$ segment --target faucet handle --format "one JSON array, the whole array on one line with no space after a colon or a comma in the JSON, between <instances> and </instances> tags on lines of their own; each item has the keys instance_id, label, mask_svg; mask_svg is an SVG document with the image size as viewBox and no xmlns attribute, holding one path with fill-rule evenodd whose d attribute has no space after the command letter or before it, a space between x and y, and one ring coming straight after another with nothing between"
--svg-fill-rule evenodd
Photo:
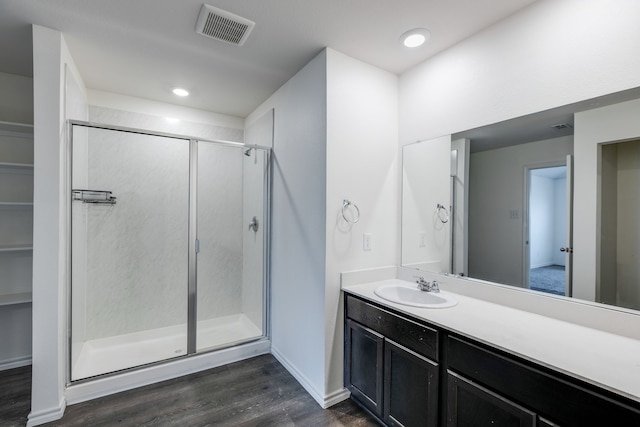
<instances>
[{"instance_id":1,"label":"faucet handle","mask_svg":"<svg viewBox=\"0 0 640 427\"><path fill-rule=\"evenodd\" d=\"M422 291L429 291L433 288L432 287L431 283L425 280L424 277L420 276L414 276L419 278L416 282L418 286L416 287Z\"/></svg>"},{"instance_id":2,"label":"faucet handle","mask_svg":"<svg viewBox=\"0 0 640 427\"><path fill-rule=\"evenodd\" d=\"M440 291L439 288L439 283L435 280L433 280L433 281L430 288L431 288L431 292L436 292L436 293Z\"/></svg>"}]
</instances>

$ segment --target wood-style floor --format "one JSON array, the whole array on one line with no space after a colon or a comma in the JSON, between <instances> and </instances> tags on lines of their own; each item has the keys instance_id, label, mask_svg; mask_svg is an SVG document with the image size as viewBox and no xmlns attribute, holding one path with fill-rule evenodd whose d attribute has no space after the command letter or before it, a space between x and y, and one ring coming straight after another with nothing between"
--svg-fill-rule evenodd
<instances>
[{"instance_id":1,"label":"wood-style floor","mask_svg":"<svg viewBox=\"0 0 640 427\"><path fill-rule=\"evenodd\" d=\"M82 403L67 407L63 419L45 425L52 426L273 426L333 426L379 426L377 422L350 400L342 402L324 411L272 355L264 355L243 361ZM0 372L0 426L24 426L29 409L31 374L30 367Z\"/></svg>"}]
</instances>

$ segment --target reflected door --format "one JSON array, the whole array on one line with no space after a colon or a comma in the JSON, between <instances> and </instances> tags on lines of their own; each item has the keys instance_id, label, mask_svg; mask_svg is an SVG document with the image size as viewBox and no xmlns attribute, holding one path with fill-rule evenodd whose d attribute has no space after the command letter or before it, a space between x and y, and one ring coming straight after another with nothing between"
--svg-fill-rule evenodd
<instances>
[{"instance_id":1,"label":"reflected door","mask_svg":"<svg viewBox=\"0 0 640 427\"><path fill-rule=\"evenodd\" d=\"M188 230L189 202L189 140L72 125L72 259L71 316L71 380L77 380L159 361L186 354L187 336Z\"/></svg>"},{"instance_id":2,"label":"reflected door","mask_svg":"<svg viewBox=\"0 0 640 427\"><path fill-rule=\"evenodd\" d=\"M568 283L566 278L571 272L569 245L567 241L567 233L571 234L571 211L570 206L571 192L567 190L571 187L570 168L567 164L559 166L532 168L527 169L527 183L528 195L526 212L525 263L525 281L530 289L558 295L567 295Z\"/></svg>"}]
</instances>

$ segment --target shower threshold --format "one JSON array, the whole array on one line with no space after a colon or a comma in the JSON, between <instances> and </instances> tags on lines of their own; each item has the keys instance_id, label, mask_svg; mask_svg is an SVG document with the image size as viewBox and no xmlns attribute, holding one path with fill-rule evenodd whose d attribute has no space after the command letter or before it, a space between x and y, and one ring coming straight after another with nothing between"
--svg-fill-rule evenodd
<instances>
[{"instance_id":1,"label":"shower threshold","mask_svg":"<svg viewBox=\"0 0 640 427\"><path fill-rule=\"evenodd\" d=\"M72 369L72 381L83 379L182 356L186 354L187 337L187 328L185 324L160 328L87 341L83 343ZM223 317L198 321L197 326L197 348L198 352L228 347L262 337L264 333L242 313Z\"/></svg>"}]
</instances>

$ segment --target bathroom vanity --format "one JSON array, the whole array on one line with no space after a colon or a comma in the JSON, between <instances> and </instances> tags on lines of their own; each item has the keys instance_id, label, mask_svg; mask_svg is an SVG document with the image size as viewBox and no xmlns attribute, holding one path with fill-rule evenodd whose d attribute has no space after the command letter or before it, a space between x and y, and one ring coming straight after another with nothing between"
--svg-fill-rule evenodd
<instances>
[{"instance_id":1,"label":"bathroom vanity","mask_svg":"<svg viewBox=\"0 0 640 427\"><path fill-rule=\"evenodd\" d=\"M613 384L629 362L630 385L638 375L637 353L627 355L627 362L605 358L606 351L599 350L583 338L592 333L598 339L603 332L457 294L458 306L441 309L418 308L387 302L373 292L389 280L345 287L345 385L351 392L352 398L389 426L535 426L640 425L640 398L633 389L621 390L625 385ZM594 379L587 374L590 369L594 371L609 371ZM577 367L573 372L566 368L571 360Z\"/></svg>"}]
</instances>

